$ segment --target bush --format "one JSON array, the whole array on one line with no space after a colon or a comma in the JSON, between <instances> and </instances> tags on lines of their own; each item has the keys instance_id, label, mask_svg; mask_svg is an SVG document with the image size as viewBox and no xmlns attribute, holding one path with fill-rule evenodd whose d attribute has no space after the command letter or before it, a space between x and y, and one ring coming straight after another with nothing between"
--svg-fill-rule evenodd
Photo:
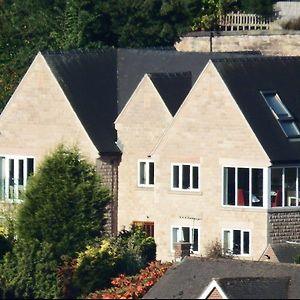
<instances>
[{"instance_id":1,"label":"bush","mask_svg":"<svg viewBox=\"0 0 300 300\"><path fill-rule=\"evenodd\" d=\"M281 23L281 27L286 30L300 30L300 17L298 18L292 19Z\"/></svg>"},{"instance_id":2,"label":"bush","mask_svg":"<svg viewBox=\"0 0 300 300\"><path fill-rule=\"evenodd\" d=\"M168 269L172 265L168 264L162 264L159 262L151 262L148 267L140 271L138 275L129 277L122 275L112 280L113 288L95 292L88 295L88 299L141 299L146 293L161 277Z\"/></svg>"},{"instance_id":3,"label":"bush","mask_svg":"<svg viewBox=\"0 0 300 300\"><path fill-rule=\"evenodd\" d=\"M129 275L135 274L142 268L146 267L151 259L155 259L156 245L153 238L149 237L138 227L129 231L122 231L116 238L107 238L100 241L96 241L93 246L88 246L86 250L80 253L76 259L65 263L63 267L59 269L59 279L61 291L65 298L70 298L83 297L93 291L109 287L112 278L121 273Z\"/></svg>"},{"instance_id":4,"label":"bush","mask_svg":"<svg viewBox=\"0 0 300 300\"><path fill-rule=\"evenodd\" d=\"M212 241L206 248L206 257L215 259L220 258L232 258L232 255L229 253L224 253L224 249L223 249L220 241L218 240L214 240L216 241Z\"/></svg>"},{"instance_id":5,"label":"bush","mask_svg":"<svg viewBox=\"0 0 300 300\"><path fill-rule=\"evenodd\" d=\"M298 255L297 255L294 257L293 258L294 263L296 264L300 264L300 254Z\"/></svg>"}]
</instances>

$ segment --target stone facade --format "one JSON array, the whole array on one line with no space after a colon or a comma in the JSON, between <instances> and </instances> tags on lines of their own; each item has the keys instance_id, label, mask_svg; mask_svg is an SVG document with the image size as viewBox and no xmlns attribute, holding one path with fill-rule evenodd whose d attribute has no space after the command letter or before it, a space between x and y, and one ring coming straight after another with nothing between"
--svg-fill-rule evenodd
<instances>
[{"instance_id":1,"label":"stone facade","mask_svg":"<svg viewBox=\"0 0 300 300\"><path fill-rule=\"evenodd\" d=\"M261 51L263 55L272 55L293 56L300 55L300 31L237 31L233 32L214 32L212 38L210 32L197 32L191 33L181 38L181 41L176 44L175 46L178 51L189 51L210 52L211 48L213 52L247 51Z\"/></svg>"},{"instance_id":2,"label":"stone facade","mask_svg":"<svg viewBox=\"0 0 300 300\"><path fill-rule=\"evenodd\" d=\"M127 107L121 114L116 123L119 138L124 146L122 159L119 170L119 208L118 225L120 229L124 226L128 228L133 220L138 221L152 221L155 225L155 240L157 244L157 258L170 261L174 259L174 252L171 247L172 243L172 226L193 227L199 229L200 248L197 254L194 250L194 255L205 255L206 247L216 240L222 241L222 229L230 229L249 230L251 234L251 255L242 257L246 259L258 259L267 246L267 207L256 208L222 207L222 190L223 182L222 174L223 166L257 167L267 169L270 164L269 159L245 119L214 66L210 63L200 76L174 118L166 115L165 109L155 89L145 78L138 87ZM200 191L174 191L171 187L171 163L199 164L200 168ZM138 187L138 159L152 159L155 163L155 187Z\"/></svg>"},{"instance_id":3,"label":"stone facade","mask_svg":"<svg viewBox=\"0 0 300 300\"><path fill-rule=\"evenodd\" d=\"M112 199L107 208L106 217L107 221L106 226L106 232L113 236L114 236L118 233L117 227L118 205L118 169L120 161L121 156L114 154L104 154L99 158L97 160L96 169L100 176L101 176L102 182L109 190L111 194Z\"/></svg>"},{"instance_id":4,"label":"stone facade","mask_svg":"<svg viewBox=\"0 0 300 300\"><path fill-rule=\"evenodd\" d=\"M275 211L269 212L268 216L269 226L269 244L284 243L287 241L294 242L300 242L300 211L289 211Z\"/></svg>"}]
</instances>

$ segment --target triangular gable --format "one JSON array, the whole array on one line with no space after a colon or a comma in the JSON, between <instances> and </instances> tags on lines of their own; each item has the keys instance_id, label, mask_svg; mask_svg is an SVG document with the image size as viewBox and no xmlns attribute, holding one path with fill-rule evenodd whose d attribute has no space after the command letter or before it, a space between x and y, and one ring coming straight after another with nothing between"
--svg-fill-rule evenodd
<instances>
[{"instance_id":1,"label":"triangular gable","mask_svg":"<svg viewBox=\"0 0 300 300\"><path fill-rule=\"evenodd\" d=\"M98 155L98 152L81 123L56 79L50 69L42 54L39 53L34 60L0 116L0 126L2 134L0 136L1 152L12 153L37 153L38 158L61 143L76 145L81 145L82 152L94 161Z\"/></svg>"},{"instance_id":2,"label":"triangular gable","mask_svg":"<svg viewBox=\"0 0 300 300\"><path fill-rule=\"evenodd\" d=\"M220 298L210 298L214 292L215 295L213 296L219 295L217 296L221 296L221 300L222 299L228 299L228 298L225 293L219 285L215 279L213 279L198 298L199 299L220 299Z\"/></svg>"},{"instance_id":3,"label":"triangular gable","mask_svg":"<svg viewBox=\"0 0 300 300\"><path fill-rule=\"evenodd\" d=\"M213 124L212 128L220 132L219 136L225 139L228 135L228 141L232 139L230 130L236 131L239 127L239 134L242 140L247 136L253 149L260 155L262 161L267 162L269 158L260 143L253 131L227 87L214 65L212 61L209 61L174 117L171 123L157 144L151 151L151 155L155 155L156 152L167 143L171 135L176 136L176 139L186 140L186 132L197 132L200 128L205 136L205 128ZM249 150L250 156L257 157L257 155L252 155ZM213 109L208 111L208 107ZM188 119L188 123L183 121Z\"/></svg>"}]
</instances>

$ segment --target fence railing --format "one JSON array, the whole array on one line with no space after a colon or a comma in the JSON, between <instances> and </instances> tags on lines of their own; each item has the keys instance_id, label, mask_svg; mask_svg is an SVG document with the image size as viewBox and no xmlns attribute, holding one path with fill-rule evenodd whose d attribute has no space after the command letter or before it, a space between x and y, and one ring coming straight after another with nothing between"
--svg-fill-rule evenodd
<instances>
[{"instance_id":1,"label":"fence railing","mask_svg":"<svg viewBox=\"0 0 300 300\"><path fill-rule=\"evenodd\" d=\"M243 30L266 30L270 29L270 24L272 20L271 18L265 18L261 16L255 14L251 14L241 13L237 12L239 13L229 13L221 17L219 26L220 25L221 29L226 31Z\"/></svg>"}]
</instances>

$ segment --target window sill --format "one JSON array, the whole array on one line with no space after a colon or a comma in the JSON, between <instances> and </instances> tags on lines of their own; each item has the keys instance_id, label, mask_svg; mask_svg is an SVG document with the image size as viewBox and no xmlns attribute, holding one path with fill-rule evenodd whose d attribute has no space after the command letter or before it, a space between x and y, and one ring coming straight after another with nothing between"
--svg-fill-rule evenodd
<instances>
[{"instance_id":1,"label":"window sill","mask_svg":"<svg viewBox=\"0 0 300 300\"><path fill-rule=\"evenodd\" d=\"M154 186L136 186L137 191L138 190L149 191L154 191Z\"/></svg>"},{"instance_id":2,"label":"window sill","mask_svg":"<svg viewBox=\"0 0 300 300\"><path fill-rule=\"evenodd\" d=\"M170 195L171 194L184 195L193 195L202 196L203 194L204 193L200 190L169 190Z\"/></svg>"},{"instance_id":3,"label":"window sill","mask_svg":"<svg viewBox=\"0 0 300 300\"><path fill-rule=\"evenodd\" d=\"M222 207L224 210L231 211L249 211L262 212L266 212L267 210L267 208L263 207L247 206L236 206L222 205Z\"/></svg>"},{"instance_id":4,"label":"window sill","mask_svg":"<svg viewBox=\"0 0 300 300\"><path fill-rule=\"evenodd\" d=\"M296 207L298 206L293 206L295 207L270 207L268 210L268 212L282 212L280 211L284 212L295 211L300 211L300 206Z\"/></svg>"}]
</instances>

